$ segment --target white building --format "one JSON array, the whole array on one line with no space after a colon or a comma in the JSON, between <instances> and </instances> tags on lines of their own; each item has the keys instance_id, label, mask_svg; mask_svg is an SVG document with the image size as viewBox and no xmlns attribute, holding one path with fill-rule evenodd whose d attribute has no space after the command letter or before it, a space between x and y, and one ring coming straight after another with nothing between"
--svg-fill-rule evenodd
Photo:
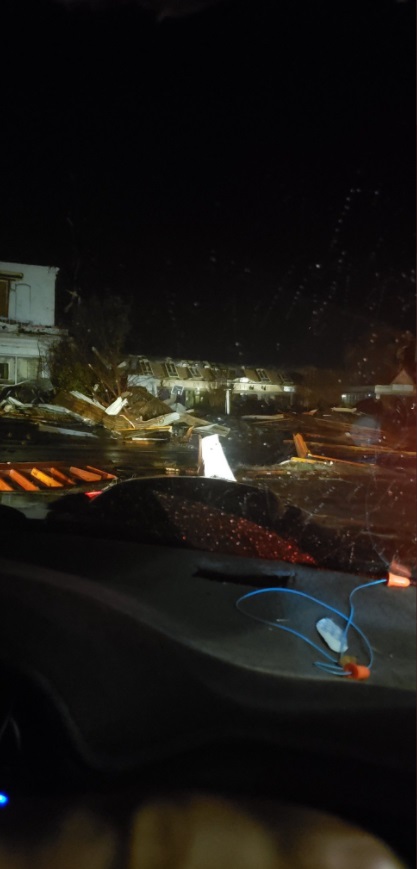
<instances>
[{"instance_id":1,"label":"white building","mask_svg":"<svg viewBox=\"0 0 417 869\"><path fill-rule=\"evenodd\" d=\"M154 395L169 403L178 401L188 408L196 407L207 402L208 396L219 390L224 390L226 413L230 412L232 403L250 398L261 400L284 400L286 404L291 404L296 392L296 387L283 372L270 368L266 369L239 365L229 366L224 363L214 363L198 360L174 360L170 358L161 358L157 359L130 355L127 362L128 386L143 386Z\"/></svg>"},{"instance_id":2,"label":"white building","mask_svg":"<svg viewBox=\"0 0 417 869\"><path fill-rule=\"evenodd\" d=\"M416 386L409 375L406 372L402 373L394 379L391 384L361 385L348 388L348 391L342 394L342 405L350 407L354 407L359 402L368 399L386 400L398 398L405 399L413 399L416 394Z\"/></svg>"},{"instance_id":3,"label":"white building","mask_svg":"<svg viewBox=\"0 0 417 869\"><path fill-rule=\"evenodd\" d=\"M4 262L0 262L0 383L17 383L23 380L47 376L46 358L47 347L63 333L55 327L55 285L58 269L53 267Z\"/></svg>"}]
</instances>

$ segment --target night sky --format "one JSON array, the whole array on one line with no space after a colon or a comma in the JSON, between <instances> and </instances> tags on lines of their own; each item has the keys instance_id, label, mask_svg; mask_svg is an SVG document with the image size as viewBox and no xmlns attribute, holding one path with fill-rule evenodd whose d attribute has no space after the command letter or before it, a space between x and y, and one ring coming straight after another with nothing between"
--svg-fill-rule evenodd
<instances>
[{"instance_id":1,"label":"night sky","mask_svg":"<svg viewBox=\"0 0 417 869\"><path fill-rule=\"evenodd\" d=\"M380 322L415 331L414 136L414 5L412 0L227 0L190 16L159 21L136 2L3 0L0 21L2 32L2 111L0 259L60 266L59 311L68 303L67 290L77 286L82 299L94 292L114 291L132 302L131 350L138 353L277 364L341 364L346 345Z\"/></svg>"}]
</instances>

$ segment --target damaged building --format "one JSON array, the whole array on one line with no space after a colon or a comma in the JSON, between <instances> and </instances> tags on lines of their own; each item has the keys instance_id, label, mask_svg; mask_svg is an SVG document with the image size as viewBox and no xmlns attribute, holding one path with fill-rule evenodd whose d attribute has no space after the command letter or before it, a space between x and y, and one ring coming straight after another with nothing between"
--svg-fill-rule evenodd
<instances>
[{"instance_id":1,"label":"damaged building","mask_svg":"<svg viewBox=\"0 0 417 869\"><path fill-rule=\"evenodd\" d=\"M186 408L197 408L202 405L210 405L217 393L218 399L223 402L225 411L230 412L232 404L238 404L250 399L267 402L284 401L286 405L291 405L296 392L296 386L284 372L272 367L267 368L252 366L230 365L214 362L166 358L152 358L130 355L127 361L128 373L128 386L143 386L153 395L171 404L178 402Z\"/></svg>"},{"instance_id":2,"label":"damaged building","mask_svg":"<svg viewBox=\"0 0 417 869\"><path fill-rule=\"evenodd\" d=\"M0 384L14 384L27 380L37 380L48 376L46 360L48 347L64 333L55 326L55 282L59 270L53 267L9 262L0 262Z\"/></svg>"}]
</instances>

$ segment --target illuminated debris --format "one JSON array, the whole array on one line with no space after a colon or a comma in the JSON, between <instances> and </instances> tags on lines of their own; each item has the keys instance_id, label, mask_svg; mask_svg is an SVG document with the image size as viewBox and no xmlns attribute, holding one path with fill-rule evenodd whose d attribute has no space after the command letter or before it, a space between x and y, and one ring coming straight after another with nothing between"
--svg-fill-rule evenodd
<instances>
[{"instance_id":1,"label":"illuminated debris","mask_svg":"<svg viewBox=\"0 0 417 869\"><path fill-rule=\"evenodd\" d=\"M352 421L347 422L340 420L316 418L304 414L287 418L281 422L277 420L273 428L268 425L268 434L274 431L277 441L284 434L283 444L290 446L292 442L294 455L285 459L297 462L346 465L350 465L359 470L362 465L381 465L396 457L402 460L415 461L416 455L411 438L408 445L397 443L389 433L381 430L376 431ZM287 427L286 438L283 428Z\"/></svg>"},{"instance_id":2,"label":"illuminated debris","mask_svg":"<svg viewBox=\"0 0 417 869\"><path fill-rule=\"evenodd\" d=\"M127 403L128 399L125 397L118 396L111 404L106 407L105 413L110 416L114 416L118 415Z\"/></svg>"},{"instance_id":3,"label":"illuminated debris","mask_svg":"<svg viewBox=\"0 0 417 869\"><path fill-rule=\"evenodd\" d=\"M107 409L98 402L93 400L81 393L75 391L69 392L60 391L55 395L54 404L65 408L88 422L97 424L102 422Z\"/></svg>"},{"instance_id":4,"label":"illuminated debris","mask_svg":"<svg viewBox=\"0 0 417 869\"><path fill-rule=\"evenodd\" d=\"M68 393L60 392L56 395L55 401L90 424L99 424L116 433L122 438L133 439L136 433L142 433L165 429L170 436L174 430L169 427L197 430L209 430L213 433L222 434L228 434L228 429L186 413L175 411L167 404L152 395L143 387L132 387L124 395L120 396L107 407L92 399L78 392L74 391Z\"/></svg>"},{"instance_id":5,"label":"illuminated debris","mask_svg":"<svg viewBox=\"0 0 417 869\"><path fill-rule=\"evenodd\" d=\"M62 488L62 482L58 481L54 477L35 467L33 467L31 471L31 475L36 479L45 484L49 488Z\"/></svg>"},{"instance_id":6,"label":"illuminated debris","mask_svg":"<svg viewBox=\"0 0 417 869\"><path fill-rule=\"evenodd\" d=\"M62 472L63 471L58 469L51 466L50 472L54 478L69 486L75 485L75 481L71 478Z\"/></svg>"},{"instance_id":7,"label":"illuminated debris","mask_svg":"<svg viewBox=\"0 0 417 869\"><path fill-rule=\"evenodd\" d=\"M300 433L295 433L293 437L294 442L297 453L298 458L303 459L310 457L309 454L308 449L303 437Z\"/></svg>"},{"instance_id":8,"label":"illuminated debris","mask_svg":"<svg viewBox=\"0 0 417 869\"><path fill-rule=\"evenodd\" d=\"M70 473L74 476L86 482L96 482L101 479L101 475L98 473L96 473L72 466L70 469Z\"/></svg>"},{"instance_id":9,"label":"illuminated debris","mask_svg":"<svg viewBox=\"0 0 417 869\"><path fill-rule=\"evenodd\" d=\"M11 479L22 489L26 491L39 491L39 486L36 485L22 473L14 469L12 469L8 472Z\"/></svg>"},{"instance_id":10,"label":"illuminated debris","mask_svg":"<svg viewBox=\"0 0 417 869\"><path fill-rule=\"evenodd\" d=\"M181 406L176 410L141 386L133 386L106 405L94 398L75 390L71 391L60 390L53 396L49 392L47 398L53 403L43 403L42 395L38 392L21 393L30 399L28 403L23 403L18 396L6 394L0 405L0 416L10 420L26 421L27 425L34 425L34 432L71 437L97 437L100 432L104 434L106 430L114 436L130 439L137 433L166 429L167 439L174 435L184 438L188 432L188 439L194 430L223 435L229 434L229 428L197 417L182 410ZM91 427L95 427L95 432L91 432Z\"/></svg>"},{"instance_id":11,"label":"illuminated debris","mask_svg":"<svg viewBox=\"0 0 417 869\"><path fill-rule=\"evenodd\" d=\"M0 404L0 418L2 425L2 439L19 438L37 441L42 434L59 435L69 437L97 437L96 433L91 432L91 427L101 421L97 418L97 408L95 417L90 419L91 413L83 410L83 406L76 402L72 403L67 401L68 407L60 403L66 401L65 396L61 393L59 403L24 403L14 396L7 396ZM90 407L86 402L84 407Z\"/></svg>"},{"instance_id":12,"label":"illuminated debris","mask_svg":"<svg viewBox=\"0 0 417 869\"><path fill-rule=\"evenodd\" d=\"M235 477L231 470L224 453L217 434L213 434L200 439L200 450L204 476L207 477L218 478L228 480L235 482Z\"/></svg>"},{"instance_id":13,"label":"illuminated debris","mask_svg":"<svg viewBox=\"0 0 417 869\"><path fill-rule=\"evenodd\" d=\"M34 465L28 462L6 463L0 463L0 492L12 493L17 492L37 493L79 487L92 482L106 485L111 481L116 479L115 475L88 465L82 468L73 467L69 468L61 462L59 467L51 466L51 462L39 462Z\"/></svg>"}]
</instances>

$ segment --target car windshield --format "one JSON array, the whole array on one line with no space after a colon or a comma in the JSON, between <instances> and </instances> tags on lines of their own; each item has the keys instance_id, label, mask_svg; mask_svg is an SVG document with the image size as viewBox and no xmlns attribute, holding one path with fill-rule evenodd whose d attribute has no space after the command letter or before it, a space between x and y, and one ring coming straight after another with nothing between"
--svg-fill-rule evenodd
<instances>
[{"instance_id":1,"label":"car windshield","mask_svg":"<svg viewBox=\"0 0 417 869\"><path fill-rule=\"evenodd\" d=\"M394 563L411 576L415 571L415 293L412 105L413 99L413 4L404 0L318 0L202 3L71 0L5 0L7 85L3 97L3 154L0 269L0 504L59 527L80 514L114 531L130 523L130 533L161 542L384 575ZM145 518L152 493L152 526Z\"/></svg>"}]
</instances>

